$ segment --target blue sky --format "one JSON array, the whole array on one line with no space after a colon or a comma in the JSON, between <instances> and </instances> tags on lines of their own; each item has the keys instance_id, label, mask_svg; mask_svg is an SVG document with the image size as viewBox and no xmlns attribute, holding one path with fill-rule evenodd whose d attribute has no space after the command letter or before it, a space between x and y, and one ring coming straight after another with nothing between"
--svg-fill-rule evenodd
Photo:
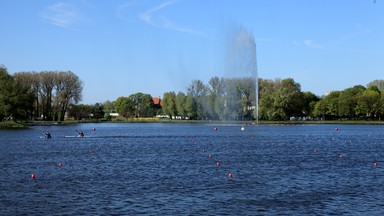
<instances>
[{"instance_id":1,"label":"blue sky","mask_svg":"<svg viewBox=\"0 0 384 216\"><path fill-rule=\"evenodd\" d=\"M108 1L86 0L68 0L64 1L48 0L31 1L27 0L5 0L0 2L0 63L7 67L11 74L22 71L73 71L84 83L82 103L91 104L108 100L113 101L119 97L141 92L159 96L168 91L185 92L192 80L199 79L207 83L212 76L222 77L226 61L224 57L229 35L240 26L252 34L256 44L258 74L262 79L292 78L301 85L302 91L310 91L320 96L331 90L340 90L357 85L365 85L376 79L384 79L384 0L168 0L112 0Z\"/></svg>"}]
</instances>

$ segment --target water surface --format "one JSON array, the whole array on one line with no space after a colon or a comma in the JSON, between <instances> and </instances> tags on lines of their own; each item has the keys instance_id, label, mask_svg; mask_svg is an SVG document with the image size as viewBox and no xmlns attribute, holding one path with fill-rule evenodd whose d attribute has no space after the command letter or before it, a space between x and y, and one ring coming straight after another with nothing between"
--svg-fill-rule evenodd
<instances>
[{"instance_id":1,"label":"water surface","mask_svg":"<svg viewBox=\"0 0 384 216\"><path fill-rule=\"evenodd\" d=\"M384 215L384 133L384 126L356 125L306 125L284 126L275 125L261 126L245 125L245 131L240 131L241 125L183 124L175 124L147 123L143 124L105 123L43 127L35 126L28 130L0 131L1 160L0 165L0 215L114 215L267 215ZM69 138L65 136L76 136L76 130L83 130L87 138ZM52 139L43 139L43 131L49 131L52 135ZM30 178L35 173L35 179Z\"/></svg>"}]
</instances>

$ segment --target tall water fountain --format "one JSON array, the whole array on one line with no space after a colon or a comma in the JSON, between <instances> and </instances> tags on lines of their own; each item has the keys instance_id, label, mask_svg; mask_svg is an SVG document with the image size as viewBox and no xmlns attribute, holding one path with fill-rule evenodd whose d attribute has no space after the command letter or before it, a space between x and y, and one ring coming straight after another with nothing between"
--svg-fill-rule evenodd
<instances>
[{"instance_id":1,"label":"tall water fountain","mask_svg":"<svg viewBox=\"0 0 384 216\"><path fill-rule=\"evenodd\" d=\"M250 77L255 80L255 103L254 105L256 124L258 124L258 118L259 120L258 111L258 75L256 53L256 44L253 35L242 27L240 27L233 32L229 38L227 51L225 64L224 69L225 76L229 78L248 78Z\"/></svg>"}]
</instances>

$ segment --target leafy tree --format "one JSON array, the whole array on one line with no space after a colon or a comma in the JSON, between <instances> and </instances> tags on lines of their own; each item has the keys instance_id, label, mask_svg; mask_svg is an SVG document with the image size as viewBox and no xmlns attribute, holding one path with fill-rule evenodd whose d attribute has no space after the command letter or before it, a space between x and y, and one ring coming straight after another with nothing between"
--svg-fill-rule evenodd
<instances>
[{"instance_id":1,"label":"leafy tree","mask_svg":"<svg viewBox=\"0 0 384 216\"><path fill-rule=\"evenodd\" d=\"M101 103L97 103L93 105L92 110L92 114L94 119L98 120L102 118L104 118L105 115L104 110L104 105Z\"/></svg>"},{"instance_id":2,"label":"leafy tree","mask_svg":"<svg viewBox=\"0 0 384 216\"><path fill-rule=\"evenodd\" d=\"M369 83L368 84L367 86L368 88L372 86L376 86L379 90L384 90L384 80L375 80Z\"/></svg>"},{"instance_id":3,"label":"leafy tree","mask_svg":"<svg viewBox=\"0 0 384 216\"><path fill-rule=\"evenodd\" d=\"M259 79L259 118L261 119L272 120L276 119L276 111L273 106L274 102L273 94L277 89L277 82L279 82L279 80L275 80L275 81L268 79Z\"/></svg>"},{"instance_id":4,"label":"leafy tree","mask_svg":"<svg viewBox=\"0 0 384 216\"><path fill-rule=\"evenodd\" d=\"M341 117L346 117L350 119L354 118L355 116L355 108L357 104L357 100L359 95L360 94L365 90L365 86L357 85L351 88L348 88L340 92L340 94L338 98L338 115Z\"/></svg>"},{"instance_id":5,"label":"leafy tree","mask_svg":"<svg viewBox=\"0 0 384 216\"><path fill-rule=\"evenodd\" d=\"M13 77L8 74L7 70L4 66L0 66L0 117L2 121L6 117L12 117L13 121L22 120L26 120L31 115L33 99L33 95L31 93L29 88L22 83L18 81Z\"/></svg>"},{"instance_id":6,"label":"leafy tree","mask_svg":"<svg viewBox=\"0 0 384 216\"><path fill-rule=\"evenodd\" d=\"M327 117L327 105L325 100L323 99L322 99L315 103L315 104L313 112L313 116L315 117L319 117L325 120Z\"/></svg>"},{"instance_id":7,"label":"leafy tree","mask_svg":"<svg viewBox=\"0 0 384 216\"><path fill-rule=\"evenodd\" d=\"M201 80L193 80L187 91L187 95L192 97L194 102L192 104L194 105L189 108L191 108L196 109L191 112L196 114L195 118L202 119L200 118L206 117L207 114L205 109L204 108L205 103L206 99L207 92L207 88Z\"/></svg>"},{"instance_id":8,"label":"leafy tree","mask_svg":"<svg viewBox=\"0 0 384 216\"><path fill-rule=\"evenodd\" d=\"M326 107L326 114L329 118L336 119L338 116L338 110L339 102L338 104L339 97L341 92L339 91L332 91L324 98L324 102Z\"/></svg>"},{"instance_id":9,"label":"leafy tree","mask_svg":"<svg viewBox=\"0 0 384 216\"><path fill-rule=\"evenodd\" d=\"M363 115L368 118L370 118L375 117L378 113L380 109L380 99L381 97L380 92L376 86L372 86L367 89L360 95L359 96L357 101L357 105L355 109L357 115Z\"/></svg>"},{"instance_id":10,"label":"leafy tree","mask_svg":"<svg viewBox=\"0 0 384 216\"><path fill-rule=\"evenodd\" d=\"M136 116L135 115L135 104L132 100L127 97L120 97L115 101L113 102L114 106L115 107L117 112L122 116L127 118Z\"/></svg>"},{"instance_id":11,"label":"leafy tree","mask_svg":"<svg viewBox=\"0 0 384 216\"><path fill-rule=\"evenodd\" d=\"M53 101L54 107L54 113L53 118L57 117L59 121L64 121L64 116L68 108L69 104L73 103L76 104L82 99L82 94L83 84L79 77L69 70L68 72L56 72L55 75L55 84L54 82L55 93Z\"/></svg>"},{"instance_id":12,"label":"leafy tree","mask_svg":"<svg viewBox=\"0 0 384 216\"><path fill-rule=\"evenodd\" d=\"M303 92L304 105L303 108L303 114L307 116L312 116L313 110L314 112L316 102L320 100L320 98L311 92Z\"/></svg>"},{"instance_id":13,"label":"leafy tree","mask_svg":"<svg viewBox=\"0 0 384 216\"><path fill-rule=\"evenodd\" d=\"M168 93L164 93L163 98L163 104L162 108L163 114L168 115L169 115L171 119L172 117L177 115L176 102L176 96L175 92L166 92Z\"/></svg>"},{"instance_id":14,"label":"leafy tree","mask_svg":"<svg viewBox=\"0 0 384 216\"><path fill-rule=\"evenodd\" d=\"M207 112L212 119L218 119L223 117L222 114L222 108L224 104L223 101L223 97L225 89L224 82L225 82L223 78L220 79L219 77L215 76L209 80L209 85L208 90L207 101L206 106Z\"/></svg>"},{"instance_id":15,"label":"leafy tree","mask_svg":"<svg viewBox=\"0 0 384 216\"><path fill-rule=\"evenodd\" d=\"M128 97L130 101L132 101L134 107L135 113L135 117L152 117L154 114L154 104L151 95L139 92L134 94L133 94Z\"/></svg>"},{"instance_id":16,"label":"leafy tree","mask_svg":"<svg viewBox=\"0 0 384 216\"><path fill-rule=\"evenodd\" d=\"M72 117L76 120L83 120L92 118L93 108L94 107L90 105L80 104L78 105L71 105L68 110L68 116Z\"/></svg>"},{"instance_id":17,"label":"leafy tree","mask_svg":"<svg viewBox=\"0 0 384 216\"><path fill-rule=\"evenodd\" d=\"M243 112L242 108L241 99L241 93L239 87L239 80L237 79L227 79L225 83L224 108L224 119L231 120L241 120Z\"/></svg>"},{"instance_id":18,"label":"leafy tree","mask_svg":"<svg viewBox=\"0 0 384 216\"><path fill-rule=\"evenodd\" d=\"M187 95L186 98L184 108L185 108L186 116L190 119L197 119L197 102L195 98L191 95Z\"/></svg>"},{"instance_id":19,"label":"leafy tree","mask_svg":"<svg viewBox=\"0 0 384 216\"><path fill-rule=\"evenodd\" d=\"M34 96L34 105L33 114L36 118L42 116L46 120L56 120L63 121L68 108L70 104L77 104L80 100L81 102L83 85L82 81L71 71L64 72L50 71L43 71L38 73L34 72L19 72L14 75L17 80L25 85L27 85Z\"/></svg>"},{"instance_id":20,"label":"leafy tree","mask_svg":"<svg viewBox=\"0 0 384 216\"><path fill-rule=\"evenodd\" d=\"M184 93L180 92L176 95L176 102L175 100L176 110L177 114L183 118L187 117L186 116L186 111L184 106L186 102L186 95Z\"/></svg>"}]
</instances>

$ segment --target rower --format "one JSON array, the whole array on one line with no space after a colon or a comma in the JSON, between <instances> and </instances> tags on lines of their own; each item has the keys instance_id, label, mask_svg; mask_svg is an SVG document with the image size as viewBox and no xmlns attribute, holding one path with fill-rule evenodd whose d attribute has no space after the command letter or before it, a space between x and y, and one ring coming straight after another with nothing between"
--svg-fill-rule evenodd
<instances>
[{"instance_id":1,"label":"rower","mask_svg":"<svg viewBox=\"0 0 384 216\"><path fill-rule=\"evenodd\" d=\"M78 137L84 137L84 133L81 131L78 132Z\"/></svg>"},{"instance_id":2,"label":"rower","mask_svg":"<svg viewBox=\"0 0 384 216\"><path fill-rule=\"evenodd\" d=\"M45 138L48 139L52 138L50 133L48 132L45 133Z\"/></svg>"}]
</instances>

